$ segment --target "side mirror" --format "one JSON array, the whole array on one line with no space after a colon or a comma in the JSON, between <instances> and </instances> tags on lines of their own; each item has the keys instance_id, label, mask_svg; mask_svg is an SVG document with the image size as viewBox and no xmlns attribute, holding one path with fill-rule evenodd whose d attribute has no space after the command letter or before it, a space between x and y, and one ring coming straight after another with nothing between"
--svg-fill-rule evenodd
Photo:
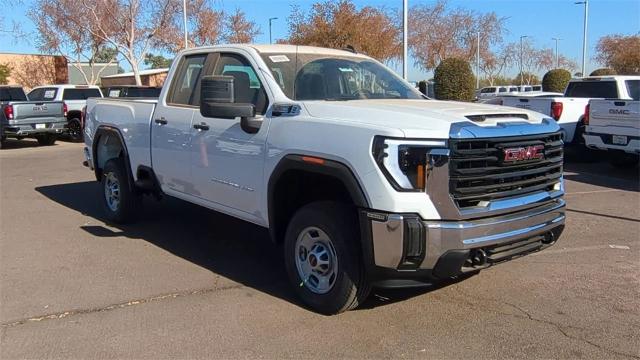
<instances>
[{"instance_id":1,"label":"side mirror","mask_svg":"<svg viewBox=\"0 0 640 360\"><path fill-rule=\"evenodd\" d=\"M201 81L201 93L200 112L202 116L212 118L221 118L232 119L237 117L241 117L241 126L243 130L249 133L255 133L261 128L262 120L254 119L255 115L255 106L250 103L236 103L234 93L234 77L230 76L204 76Z\"/></svg>"}]
</instances>

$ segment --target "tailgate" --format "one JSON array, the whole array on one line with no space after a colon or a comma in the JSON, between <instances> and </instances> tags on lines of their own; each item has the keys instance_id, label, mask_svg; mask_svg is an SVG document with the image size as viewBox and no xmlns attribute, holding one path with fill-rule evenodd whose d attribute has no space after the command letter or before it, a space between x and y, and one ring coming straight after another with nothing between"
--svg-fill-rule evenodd
<instances>
[{"instance_id":1,"label":"tailgate","mask_svg":"<svg viewBox=\"0 0 640 360\"><path fill-rule=\"evenodd\" d=\"M505 97L503 100L503 106L509 106L529 110L541 113L547 116L551 116L551 104L554 100L550 98L542 98L520 97Z\"/></svg>"},{"instance_id":2,"label":"tailgate","mask_svg":"<svg viewBox=\"0 0 640 360\"><path fill-rule=\"evenodd\" d=\"M46 122L55 122L66 121L64 115L63 102L58 101L56 102L38 102L34 101L32 102L12 102L8 104L13 106L14 120L13 118L14 124L22 124Z\"/></svg>"},{"instance_id":3,"label":"tailgate","mask_svg":"<svg viewBox=\"0 0 640 360\"><path fill-rule=\"evenodd\" d=\"M640 130L640 101L620 100L591 100L589 107L589 125L595 127L622 127Z\"/></svg>"}]
</instances>

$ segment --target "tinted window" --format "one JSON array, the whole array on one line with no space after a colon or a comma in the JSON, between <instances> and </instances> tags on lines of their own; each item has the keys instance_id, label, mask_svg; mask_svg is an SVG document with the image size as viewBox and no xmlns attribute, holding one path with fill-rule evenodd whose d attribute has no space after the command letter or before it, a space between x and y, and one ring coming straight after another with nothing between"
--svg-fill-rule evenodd
<instances>
[{"instance_id":1,"label":"tinted window","mask_svg":"<svg viewBox=\"0 0 640 360\"><path fill-rule=\"evenodd\" d=\"M160 92L161 88L129 88L127 92L126 93L126 97L159 97Z\"/></svg>"},{"instance_id":2,"label":"tinted window","mask_svg":"<svg viewBox=\"0 0 640 360\"><path fill-rule=\"evenodd\" d=\"M55 100L57 92L57 88L38 88L40 89L35 89L30 92L28 96L29 99L33 101L51 101Z\"/></svg>"},{"instance_id":3,"label":"tinted window","mask_svg":"<svg viewBox=\"0 0 640 360\"><path fill-rule=\"evenodd\" d=\"M507 88L499 88L499 91L500 93L507 92Z\"/></svg>"},{"instance_id":4,"label":"tinted window","mask_svg":"<svg viewBox=\"0 0 640 360\"><path fill-rule=\"evenodd\" d=\"M207 54L199 54L190 56L184 57L172 84L172 89L169 102L173 104L194 105L194 97L196 86L200 80Z\"/></svg>"},{"instance_id":5,"label":"tinted window","mask_svg":"<svg viewBox=\"0 0 640 360\"><path fill-rule=\"evenodd\" d=\"M542 86L538 85L540 86L533 86L533 91L542 91Z\"/></svg>"},{"instance_id":6,"label":"tinted window","mask_svg":"<svg viewBox=\"0 0 640 360\"><path fill-rule=\"evenodd\" d=\"M214 70L214 75L219 75L232 76L234 79L234 97L236 102L241 103L251 103L255 106L256 114L264 114L267 107L267 98L266 93L256 73L250 63L242 56L234 54L221 54Z\"/></svg>"},{"instance_id":7,"label":"tinted window","mask_svg":"<svg viewBox=\"0 0 640 360\"><path fill-rule=\"evenodd\" d=\"M85 100L91 97L101 97L101 92L97 89L63 89L63 100Z\"/></svg>"},{"instance_id":8,"label":"tinted window","mask_svg":"<svg viewBox=\"0 0 640 360\"><path fill-rule=\"evenodd\" d=\"M495 91L495 89L493 88L483 88L481 91L481 93L494 93Z\"/></svg>"},{"instance_id":9,"label":"tinted window","mask_svg":"<svg viewBox=\"0 0 640 360\"><path fill-rule=\"evenodd\" d=\"M640 100L640 80L628 80L624 82L626 83L627 91L629 95L632 99L637 101Z\"/></svg>"},{"instance_id":10,"label":"tinted window","mask_svg":"<svg viewBox=\"0 0 640 360\"><path fill-rule=\"evenodd\" d=\"M0 88L0 101L25 101L28 99L27 98L22 88L11 87L8 87L4 88Z\"/></svg>"},{"instance_id":11,"label":"tinted window","mask_svg":"<svg viewBox=\"0 0 640 360\"><path fill-rule=\"evenodd\" d=\"M565 93L565 97L592 98L618 98L616 83L615 81L583 81L579 82L570 82Z\"/></svg>"}]
</instances>

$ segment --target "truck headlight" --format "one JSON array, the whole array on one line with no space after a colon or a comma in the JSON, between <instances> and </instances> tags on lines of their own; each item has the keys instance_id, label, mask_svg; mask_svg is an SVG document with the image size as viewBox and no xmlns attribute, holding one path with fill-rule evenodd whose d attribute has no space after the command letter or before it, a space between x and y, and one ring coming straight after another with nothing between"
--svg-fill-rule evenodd
<instances>
[{"instance_id":1,"label":"truck headlight","mask_svg":"<svg viewBox=\"0 0 640 360\"><path fill-rule=\"evenodd\" d=\"M417 140L375 137L373 144L373 156L376 162L393 187L399 191L412 191L416 192L425 191L429 168L428 159L428 154L431 149L438 148L446 148L446 140Z\"/></svg>"}]
</instances>

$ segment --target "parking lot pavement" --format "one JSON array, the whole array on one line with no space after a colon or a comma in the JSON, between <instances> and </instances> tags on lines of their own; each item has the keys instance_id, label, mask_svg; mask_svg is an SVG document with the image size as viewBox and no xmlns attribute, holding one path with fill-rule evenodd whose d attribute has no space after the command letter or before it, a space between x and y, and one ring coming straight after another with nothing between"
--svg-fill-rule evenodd
<instances>
[{"instance_id":1,"label":"parking lot pavement","mask_svg":"<svg viewBox=\"0 0 640 360\"><path fill-rule=\"evenodd\" d=\"M333 317L316 315L302 307L288 288L279 248L270 243L264 230L174 199L145 201L145 211L137 225L111 226L102 221L98 188L91 173L81 166L81 145L61 142L51 147L36 147L30 142L11 142L0 153L0 359L25 358L334 358L339 357L396 358L582 358L613 359L640 358L640 200L637 169L619 171L604 163L568 163L565 170L568 210L567 228L559 242L550 249L491 268L465 280L433 288L414 290L377 290L363 308Z\"/></svg>"}]
</instances>

